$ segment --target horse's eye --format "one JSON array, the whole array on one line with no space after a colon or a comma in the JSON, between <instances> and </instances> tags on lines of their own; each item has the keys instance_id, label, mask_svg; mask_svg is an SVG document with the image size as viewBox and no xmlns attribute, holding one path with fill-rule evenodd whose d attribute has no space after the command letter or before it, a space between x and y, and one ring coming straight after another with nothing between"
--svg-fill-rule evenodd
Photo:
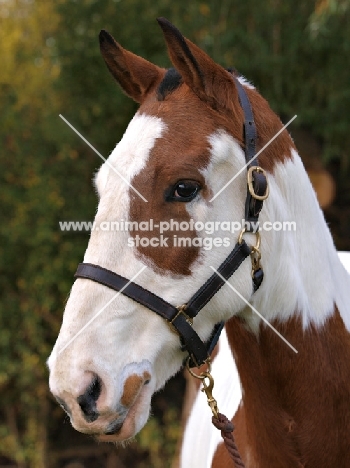
<instances>
[{"instance_id":1,"label":"horse's eye","mask_svg":"<svg viewBox=\"0 0 350 468\"><path fill-rule=\"evenodd\" d=\"M200 184L198 182L189 180L185 181L184 180L176 183L173 187L170 193L167 197L167 201L179 201L186 202L190 201L195 198L201 188Z\"/></svg>"}]
</instances>

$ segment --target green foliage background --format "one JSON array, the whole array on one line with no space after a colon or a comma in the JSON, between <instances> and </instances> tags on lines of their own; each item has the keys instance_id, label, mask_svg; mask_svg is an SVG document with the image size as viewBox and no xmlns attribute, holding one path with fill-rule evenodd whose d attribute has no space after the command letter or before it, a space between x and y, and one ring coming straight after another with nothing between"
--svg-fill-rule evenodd
<instances>
[{"instance_id":1,"label":"green foliage background","mask_svg":"<svg viewBox=\"0 0 350 468\"><path fill-rule=\"evenodd\" d=\"M60 220L93 219L97 201L90 181L100 162L98 158L57 116L61 113L86 136L101 153L107 156L120 138L137 106L121 93L111 78L100 56L97 37L101 28L108 29L123 46L161 66L169 66L161 33L155 21L157 16L165 16L222 65L235 67L254 83L278 113L289 118L298 113L296 125L307 129L322 145L323 162L335 168L340 203L349 207L350 87L349 59L350 47L350 0L264 0L178 1L162 0L62 0L47 2L36 0L1 0L0 5L0 41L1 47L0 84L1 121L0 129L1 165L0 283L1 287L0 310L0 460L13 460L21 468L59 467L60 434L72 434L59 408L54 405L48 392L48 377L45 363L58 332L65 300L69 292L73 273L87 245L88 234L61 233L57 225ZM179 429L179 406L168 402L139 436L139 444L132 447L139 457L126 466L164 466L164 456L169 467ZM349 249L349 220L342 220L342 230L333 229L339 247Z\"/></svg>"}]
</instances>

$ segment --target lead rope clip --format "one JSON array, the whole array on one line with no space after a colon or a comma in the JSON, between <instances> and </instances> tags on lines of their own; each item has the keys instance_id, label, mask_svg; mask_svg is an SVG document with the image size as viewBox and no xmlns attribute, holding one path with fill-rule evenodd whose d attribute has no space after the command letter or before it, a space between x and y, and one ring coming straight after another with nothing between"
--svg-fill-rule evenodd
<instances>
[{"instance_id":1,"label":"lead rope clip","mask_svg":"<svg viewBox=\"0 0 350 468\"><path fill-rule=\"evenodd\" d=\"M219 411L218 410L217 402L213 396L212 392L214 385L214 379L211 374L211 362L209 358L204 362L208 365L208 370L197 374L193 372L189 365L190 358L188 358L186 362L186 366L190 374L194 377L201 380L203 385L201 391L206 394L208 404L211 409L212 413L215 418L218 418Z\"/></svg>"}]
</instances>

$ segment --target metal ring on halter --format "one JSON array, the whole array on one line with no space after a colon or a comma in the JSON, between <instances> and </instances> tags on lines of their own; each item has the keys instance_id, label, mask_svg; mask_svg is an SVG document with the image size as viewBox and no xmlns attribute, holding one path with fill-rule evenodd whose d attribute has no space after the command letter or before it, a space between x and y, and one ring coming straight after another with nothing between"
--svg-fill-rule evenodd
<instances>
[{"instance_id":1,"label":"metal ring on halter","mask_svg":"<svg viewBox=\"0 0 350 468\"><path fill-rule=\"evenodd\" d=\"M269 194L269 188L267 176L266 171L259 166L254 166L250 167L247 173L247 177L248 189L251 196L255 199L262 201L268 198ZM255 193L253 185L253 173L254 171L258 172L264 175L264 176L266 180L266 187L265 194L263 195L259 195Z\"/></svg>"},{"instance_id":2,"label":"metal ring on halter","mask_svg":"<svg viewBox=\"0 0 350 468\"><path fill-rule=\"evenodd\" d=\"M206 373L202 373L199 375L193 372L189 365L189 362L191 358L189 355L186 361L186 366L190 374L194 377L198 379L203 380L207 377ZM208 368L208 372L212 371L211 370L211 362L209 358L204 362L207 364ZM203 375L204 374L206 375Z\"/></svg>"},{"instance_id":3,"label":"metal ring on halter","mask_svg":"<svg viewBox=\"0 0 350 468\"><path fill-rule=\"evenodd\" d=\"M256 238L256 243L253 247L252 245L252 251L257 252L259 252L260 248L261 238L260 232L258 231L255 232L250 234L255 234ZM243 240L243 236L246 231L246 228L243 228L239 234L238 243L241 244Z\"/></svg>"}]
</instances>

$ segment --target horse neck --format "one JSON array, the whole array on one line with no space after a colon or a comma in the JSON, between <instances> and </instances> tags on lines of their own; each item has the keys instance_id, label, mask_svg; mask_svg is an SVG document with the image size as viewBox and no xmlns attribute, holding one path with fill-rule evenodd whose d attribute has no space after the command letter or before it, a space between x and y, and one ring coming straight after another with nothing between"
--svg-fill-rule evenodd
<instances>
[{"instance_id":1,"label":"horse neck","mask_svg":"<svg viewBox=\"0 0 350 468\"><path fill-rule=\"evenodd\" d=\"M336 305L346 325L350 330L350 316L347 295L350 278L340 261L327 225L304 167L296 151L292 150L292 158L276 165L273 174L269 176L270 188L270 196L266 201L260 217L262 246L262 264L264 271L264 280L261 287L253 296L251 301L255 308L261 312L267 320L278 320L284 322L290 318L300 317L304 329L308 328L311 323L320 328L332 314ZM276 230L264 230L265 222L275 223ZM251 324L257 328L260 321L254 313ZM283 222L295 223L287 226L285 230L279 230Z\"/></svg>"},{"instance_id":2,"label":"horse neck","mask_svg":"<svg viewBox=\"0 0 350 468\"><path fill-rule=\"evenodd\" d=\"M340 428L339 415L348 414L347 403L350 396L350 374L348 364L350 360L350 312L345 298L350 286L349 277L339 260L327 226L299 157L293 153L293 158L275 167L274 174L270 178L270 194L259 222L288 220L296 222L296 232L261 232L262 244L262 260L265 276L260 289L253 295L252 304L297 350L297 354L284 342L247 307L240 316L233 317L227 324L228 339L236 361L242 385L246 434L251 443L252 454L267 463L259 466L300 466L297 461L307 453L310 460L319 460L312 440L317 440L317 448L328 447L332 462L318 466L342 466L330 445L329 427L339 427L338 435L350 430L350 418L344 419ZM314 432L312 439L306 436L311 427Z\"/></svg>"}]
</instances>

